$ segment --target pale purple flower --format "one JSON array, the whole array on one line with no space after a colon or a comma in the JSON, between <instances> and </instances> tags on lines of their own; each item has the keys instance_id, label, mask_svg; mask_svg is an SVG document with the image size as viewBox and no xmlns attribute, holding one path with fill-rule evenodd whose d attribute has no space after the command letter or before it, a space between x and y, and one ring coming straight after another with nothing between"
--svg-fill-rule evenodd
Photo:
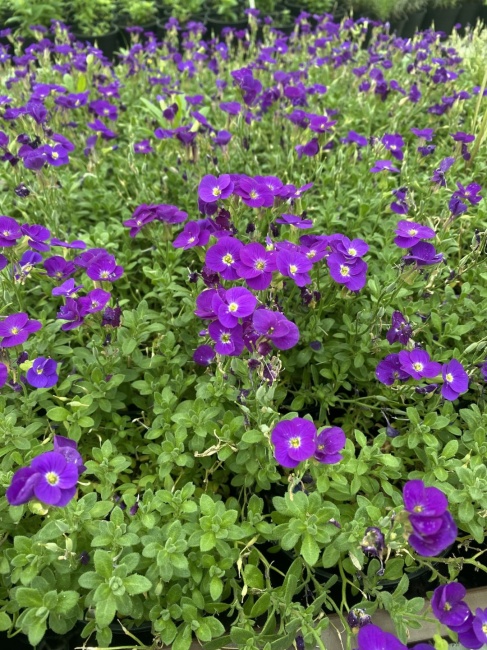
<instances>
[{"instance_id":1,"label":"pale purple flower","mask_svg":"<svg viewBox=\"0 0 487 650\"><path fill-rule=\"evenodd\" d=\"M235 287L225 291L215 293L212 300L212 309L216 314L218 319L223 326L231 328L235 327L238 323L238 319L250 316L254 311L257 303L257 299L249 290L242 287Z\"/></svg>"},{"instance_id":2,"label":"pale purple flower","mask_svg":"<svg viewBox=\"0 0 487 650\"><path fill-rule=\"evenodd\" d=\"M241 247L239 251L239 261L235 267L239 277L244 279L249 287L255 290L263 290L269 287L272 280L272 273L277 270L275 258L276 254L274 251L267 251L262 244L255 242Z\"/></svg>"},{"instance_id":3,"label":"pale purple flower","mask_svg":"<svg viewBox=\"0 0 487 650\"><path fill-rule=\"evenodd\" d=\"M22 232L20 226L15 219L7 216L0 216L0 247L11 247L16 245L18 239L22 238Z\"/></svg>"},{"instance_id":4,"label":"pale purple flower","mask_svg":"<svg viewBox=\"0 0 487 650\"><path fill-rule=\"evenodd\" d=\"M333 253L327 258L327 262L331 277L338 283L343 284L351 291L355 292L361 290L366 285L366 274L368 266L366 262L359 258L347 258L337 253Z\"/></svg>"},{"instance_id":5,"label":"pale purple flower","mask_svg":"<svg viewBox=\"0 0 487 650\"><path fill-rule=\"evenodd\" d=\"M212 246L206 251L205 264L209 269L218 273L226 280L234 280L238 278L237 267L239 260L239 252L243 245L241 241L235 238L226 236L219 239L217 243Z\"/></svg>"},{"instance_id":6,"label":"pale purple flower","mask_svg":"<svg viewBox=\"0 0 487 650\"><path fill-rule=\"evenodd\" d=\"M110 293L101 289L94 289L85 296L78 299L78 303L80 307L80 311L84 314L95 313L103 310L110 299L111 295Z\"/></svg>"},{"instance_id":7,"label":"pale purple flower","mask_svg":"<svg viewBox=\"0 0 487 650\"><path fill-rule=\"evenodd\" d=\"M247 177L241 177L235 188L235 194L241 197L243 202L248 206L254 208L264 207L267 208L272 207L274 203L274 194L266 184L260 182L253 178Z\"/></svg>"},{"instance_id":8,"label":"pale purple flower","mask_svg":"<svg viewBox=\"0 0 487 650\"><path fill-rule=\"evenodd\" d=\"M197 246L205 246L208 242L211 235L207 220L201 220L199 221L191 221L186 224L183 231L177 236L173 243L173 247L178 248L182 248L185 250Z\"/></svg>"},{"instance_id":9,"label":"pale purple flower","mask_svg":"<svg viewBox=\"0 0 487 650\"><path fill-rule=\"evenodd\" d=\"M54 287L51 293L55 296L60 296L71 297L77 293L84 285L76 285L75 279L70 278L58 287Z\"/></svg>"},{"instance_id":10,"label":"pale purple flower","mask_svg":"<svg viewBox=\"0 0 487 650\"><path fill-rule=\"evenodd\" d=\"M38 475L38 480L34 488L34 493L35 497L44 503L55 506L65 506L74 496L76 492L76 486L78 479L78 470L75 464L67 462L65 457L61 453L54 451L42 453L32 460L31 467Z\"/></svg>"},{"instance_id":11,"label":"pale purple flower","mask_svg":"<svg viewBox=\"0 0 487 650\"><path fill-rule=\"evenodd\" d=\"M239 356L244 349L243 332L242 326L239 324L232 328L223 326L220 322L214 321L208 325L208 333L215 342L215 351L219 354L231 356Z\"/></svg>"},{"instance_id":12,"label":"pale purple flower","mask_svg":"<svg viewBox=\"0 0 487 650\"><path fill-rule=\"evenodd\" d=\"M254 330L258 335L267 337L278 349L284 350L289 349L295 345L299 340L299 329L294 323L290 321L280 312L275 312L265 309L257 309L253 315L252 322Z\"/></svg>"}]
</instances>

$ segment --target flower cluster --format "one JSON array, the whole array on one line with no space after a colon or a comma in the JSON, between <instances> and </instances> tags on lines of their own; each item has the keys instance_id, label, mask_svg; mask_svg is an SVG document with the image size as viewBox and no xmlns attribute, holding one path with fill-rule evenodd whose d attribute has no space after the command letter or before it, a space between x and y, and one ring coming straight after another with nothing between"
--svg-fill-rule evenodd
<instances>
[{"instance_id":1,"label":"flower cluster","mask_svg":"<svg viewBox=\"0 0 487 650\"><path fill-rule=\"evenodd\" d=\"M405 263L415 263L418 267L436 264L442 261L443 254L437 253L433 245L422 240L435 238L436 234L434 230L426 226L410 221L402 220L397 223L396 234L394 242L399 248L409 249L409 253L402 258Z\"/></svg>"},{"instance_id":2,"label":"flower cluster","mask_svg":"<svg viewBox=\"0 0 487 650\"><path fill-rule=\"evenodd\" d=\"M271 434L271 441L274 446L274 452L277 462L284 467L294 468L301 462L313 457L322 464L333 464L339 462L343 457L340 451L344 448L346 440L345 434L340 427L327 427L318 432L312 421L298 417L290 420L284 420L275 425Z\"/></svg>"},{"instance_id":3,"label":"flower cluster","mask_svg":"<svg viewBox=\"0 0 487 650\"><path fill-rule=\"evenodd\" d=\"M403 496L405 509L409 514L409 522L412 528L412 532L407 540L417 553L424 556L435 556L449 547L456 539L458 531L452 516L448 511L448 501L444 493L434 487L426 487L421 480L415 479L407 482L403 489Z\"/></svg>"},{"instance_id":4,"label":"flower cluster","mask_svg":"<svg viewBox=\"0 0 487 650\"><path fill-rule=\"evenodd\" d=\"M21 505L35 498L48 505L61 507L66 505L75 495L79 475L87 470L78 451L76 442L61 436L54 436L54 451L45 452L33 459L30 466L19 469L14 475L5 495L10 505Z\"/></svg>"},{"instance_id":5,"label":"flower cluster","mask_svg":"<svg viewBox=\"0 0 487 650\"><path fill-rule=\"evenodd\" d=\"M464 600L466 593L465 587L456 581L438 587L434 590L431 602L433 612L438 621L449 628L453 632L458 634L458 640L461 645L471 650L477 650L484 647L487 642L487 609L477 608L474 615Z\"/></svg>"}]
</instances>

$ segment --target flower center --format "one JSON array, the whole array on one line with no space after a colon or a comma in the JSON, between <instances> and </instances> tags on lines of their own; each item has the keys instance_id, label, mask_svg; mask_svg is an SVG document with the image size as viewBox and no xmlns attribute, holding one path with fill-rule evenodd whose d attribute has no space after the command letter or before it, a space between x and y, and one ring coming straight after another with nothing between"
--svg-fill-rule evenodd
<instances>
[{"instance_id":1,"label":"flower center","mask_svg":"<svg viewBox=\"0 0 487 650\"><path fill-rule=\"evenodd\" d=\"M56 160L57 158L58 160L59 154L56 152L52 152L51 154L52 158Z\"/></svg>"},{"instance_id":2,"label":"flower center","mask_svg":"<svg viewBox=\"0 0 487 650\"><path fill-rule=\"evenodd\" d=\"M348 254L351 256L356 256L357 254L357 253L356 249L352 248L349 248L348 250Z\"/></svg>"},{"instance_id":3,"label":"flower center","mask_svg":"<svg viewBox=\"0 0 487 650\"><path fill-rule=\"evenodd\" d=\"M295 265L290 265L289 268L289 272L293 275L298 272L298 267Z\"/></svg>"},{"instance_id":4,"label":"flower center","mask_svg":"<svg viewBox=\"0 0 487 650\"><path fill-rule=\"evenodd\" d=\"M55 472L51 471L51 472L46 473L45 477L47 481L50 485L56 485L59 481L59 477Z\"/></svg>"},{"instance_id":5,"label":"flower center","mask_svg":"<svg viewBox=\"0 0 487 650\"><path fill-rule=\"evenodd\" d=\"M315 257L316 256L316 252L315 250L311 250L305 255L309 258L307 259L311 259Z\"/></svg>"},{"instance_id":6,"label":"flower center","mask_svg":"<svg viewBox=\"0 0 487 650\"><path fill-rule=\"evenodd\" d=\"M422 371L424 366L423 365L423 364L419 362L416 362L412 364L413 369L417 371L418 372Z\"/></svg>"},{"instance_id":7,"label":"flower center","mask_svg":"<svg viewBox=\"0 0 487 650\"><path fill-rule=\"evenodd\" d=\"M238 304L235 302L233 302L228 305L228 311L231 312L236 312L238 309Z\"/></svg>"},{"instance_id":8,"label":"flower center","mask_svg":"<svg viewBox=\"0 0 487 650\"><path fill-rule=\"evenodd\" d=\"M264 270L265 268L265 262L262 260L257 260L255 263L254 268L258 270Z\"/></svg>"},{"instance_id":9,"label":"flower center","mask_svg":"<svg viewBox=\"0 0 487 650\"><path fill-rule=\"evenodd\" d=\"M447 373L445 377L446 381L450 383L453 381L453 377L451 373Z\"/></svg>"},{"instance_id":10,"label":"flower center","mask_svg":"<svg viewBox=\"0 0 487 650\"><path fill-rule=\"evenodd\" d=\"M20 329L21 328L16 327L12 327L10 331L11 334L13 335L17 335L19 333Z\"/></svg>"},{"instance_id":11,"label":"flower center","mask_svg":"<svg viewBox=\"0 0 487 650\"><path fill-rule=\"evenodd\" d=\"M421 513L423 510L423 506L421 505L417 505L412 509L417 513Z\"/></svg>"},{"instance_id":12,"label":"flower center","mask_svg":"<svg viewBox=\"0 0 487 650\"><path fill-rule=\"evenodd\" d=\"M36 373L39 375L43 374L43 370L45 370L41 367L40 367L36 369Z\"/></svg>"},{"instance_id":13,"label":"flower center","mask_svg":"<svg viewBox=\"0 0 487 650\"><path fill-rule=\"evenodd\" d=\"M301 444L301 440L300 437L297 436L290 439L289 442L290 447L297 449L299 448Z\"/></svg>"},{"instance_id":14,"label":"flower center","mask_svg":"<svg viewBox=\"0 0 487 650\"><path fill-rule=\"evenodd\" d=\"M100 273L100 277L105 279L110 277L110 272L105 270Z\"/></svg>"},{"instance_id":15,"label":"flower center","mask_svg":"<svg viewBox=\"0 0 487 650\"><path fill-rule=\"evenodd\" d=\"M482 631L486 636L487 634L487 623L483 625L482 626Z\"/></svg>"},{"instance_id":16,"label":"flower center","mask_svg":"<svg viewBox=\"0 0 487 650\"><path fill-rule=\"evenodd\" d=\"M350 272L349 267L344 265L341 265L340 268L340 274L344 277L345 277L349 276Z\"/></svg>"},{"instance_id":17,"label":"flower center","mask_svg":"<svg viewBox=\"0 0 487 650\"><path fill-rule=\"evenodd\" d=\"M8 237L10 235L10 231L6 230L4 230L2 234L6 237Z\"/></svg>"},{"instance_id":18,"label":"flower center","mask_svg":"<svg viewBox=\"0 0 487 650\"><path fill-rule=\"evenodd\" d=\"M212 191L213 196L218 197L221 195L221 189L218 187L214 187Z\"/></svg>"},{"instance_id":19,"label":"flower center","mask_svg":"<svg viewBox=\"0 0 487 650\"><path fill-rule=\"evenodd\" d=\"M259 194L258 193L256 190L251 190L250 195L251 198L254 199L258 198Z\"/></svg>"},{"instance_id":20,"label":"flower center","mask_svg":"<svg viewBox=\"0 0 487 650\"><path fill-rule=\"evenodd\" d=\"M231 338L231 335L228 333L222 333L221 337L220 338L221 342L226 344L230 342Z\"/></svg>"},{"instance_id":21,"label":"flower center","mask_svg":"<svg viewBox=\"0 0 487 650\"><path fill-rule=\"evenodd\" d=\"M444 606L443 607L444 611L449 611L453 608L452 607L449 602L445 602Z\"/></svg>"},{"instance_id":22,"label":"flower center","mask_svg":"<svg viewBox=\"0 0 487 650\"><path fill-rule=\"evenodd\" d=\"M416 233L419 232L415 229L411 229L407 231L410 236L414 236L418 234Z\"/></svg>"},{"instance_id":23,"label":"flower center","mask_svg":"<svg viewBox=\"0 0 487 650\"><path fill-rule=\"evenodd\" d=\"M229 253L227 253L222 259L222 260L225 264L229 266L233 264L234 263L234 259L233 256Z\"/></svg>"},{"instance_id":24,"label":"flower center","mask_svg":"<svg viewBox=\"0 0 487 650\"><path fill-rule=\"evenodd\" d=\"M188 239L188 243L193 243L195 241L195 237L191 237Z\"/></svg>"}]
</instances>

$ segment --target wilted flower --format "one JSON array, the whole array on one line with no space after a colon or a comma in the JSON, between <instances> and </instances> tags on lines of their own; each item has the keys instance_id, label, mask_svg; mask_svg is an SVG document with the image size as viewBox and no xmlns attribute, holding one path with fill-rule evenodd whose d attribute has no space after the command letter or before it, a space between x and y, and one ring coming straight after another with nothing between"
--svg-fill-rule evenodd
<instances>
[{"instance_id":1,"label":"wilted flower","mask_svg":"<svg viewBox=\"0 0 487 650\"><path fill-rule=\"evenodd\" d=\"M397 341L406 346L412 335L412 328L410 323L405 318L402 313L398 311L394 311L392 315L392 321L391 326L386 335L386 339L391 345Z\"/></svg>"}]
</instances>

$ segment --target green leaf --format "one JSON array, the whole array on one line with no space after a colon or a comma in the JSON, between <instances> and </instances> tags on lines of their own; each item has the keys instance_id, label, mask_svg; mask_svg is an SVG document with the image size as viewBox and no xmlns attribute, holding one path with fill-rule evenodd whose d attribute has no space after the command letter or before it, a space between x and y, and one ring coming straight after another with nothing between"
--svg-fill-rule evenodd
<instances>
[{"instance_id":1,"label":"green leaf","mask_svg":"<svg viewBox=\"0 0 487 650\"><path fill-rule=\"evenodd\" d=\"M5 631L9 629L12 625L12 622L10 618L6 612L0 612L0 631Z\"/></svg>"},{"instance_id":2,"label":"green leaf","mask_svg":"<svg viewBox=\"0 0 487 650\"><path fill-rule=\"evenodd\" d=\"M90 517L93 519L102 519L112 510L114 506L113 502L109 501L99 501L93 505L93 506L90 510Z\"/></svg>"},{"instance_id":3,"label":"green leaf","mask_svg":"<svg viewBox=\"0 0 487 650\"><path fill-rule=\"evenodd\" d=\"M192 642L191 628L188 624L184 624L178 628L178 633L172 645L172 650L189 650Z\"/></svg>"},{"instance_id":4,"label":"green leaf","mask_svg":"<svg viewBox=\"0 0 487 650\"><path fill-rule=\"evenodd\" d=\"M127 577L123 580L124 585L129 595L133 596L139 594L146 592L152 587L151 581L146 577L139 574L134 574Z\"/></svg>"},{"instance_id":5,"label":"green leaf","mask_svg":"<svg viewBox=\"0 0 487 650\"><path fill-rule=\"evenodd\" d=\"M466 499L462 501L459 507L458 515L461 522L466 523L470 522L474 517L475 513L473 504L468 500Z\"/></svg>"},{"instance_id":6,"label":"green leaf","mask_svg":"<svg viewBox=\"0 0 487 650\"><path fill-rule=\"evenodd\" d=\"M320 550L318 545L315 539L309 533L305 533L302 541L301 550L301 554L304 559L310 566L314 566L317 562L319 557Z\"/></svg>"},{"instance_id":7,"label":"green leaf","mask_svg":"<svg viewBox=\"0 0 487 650\"><path fill-rule=\"evenodd\" d=\"M247 642L247 641L253 637L253 632L249 630L246 630L242 628L235 626L231 628L230 635L232 641L238 646L244 646Z\"/></svg>"},{"instance_id":8,"label":"green leaf","mask_svg":"<svg viewBox=\"0 0 487 650\"><path fill-rule=\"evenodd\" d=\"M203 552L207 552L213 549L216 544L216 540L214 532L207 532L202 535L200 542L200 550Z\"/></svg>"},{"instance_id":9,"label":"green leaf","mask_svg":"<svg viewBox=\"0 0 487 650\"><path fill-rule=\"evenodd\" d=\"M440 453L442 457L448 459L453 457L457 454L459 444L457 440L453 439L448 442L443 449L444 450Z\"/></svg>"},{"instance_id":10,"label":"green leaf","mask_svg":"<svg viewBox=\"0 0 487 650\"><path fill-rule=\"evenodd\" d=\"M117 607L116 604L116 600L113 594L109 593L106 597L96 603L95 608L95 618L98 626L102 628L107 627L111 623L115 616Z\"/></svg>"},{"instance_id":11,"label":"green leaf","mask_svg":"<svg viewBox=\"0 0 487 650\"><path fill-rule=\"evenodd\" d=\"M254 604L251 610L250 615L251 618L255 618L267 612L270 608L271 597L269 592L264 592Z\"/></svg>"},{"instance_id":12,"label":"green leaf","mask_svg":"<svg viewBox=\"0 0 487 650\"><path fill-rule=\"evenodd\" d=\"M47 629L46 620L41 620L37 618L29 622L27 633L28 638L29 642L32 646L37 646L43 638L45 633Z\"/></svg>"},{"instance_id":13,"label":"green leaf","mask_svg":"<svg viewBox=\"0 0 487 650\"><path fill-rule=\"evenodd\" d=\"M20 607L41 607L43 604L43 599L42 595L38 590L30 588L19 587L15 592L15 599Z\"/></svg>"},{"instance_id":14,"label":"green leaf","mask_svg":"<svg viewBox=\"0 0 487 650\"><path fill-rule=\"evenodd\" d=\"M217 577L213 577L210 582L210 595L213 601L218 601L222 593L223 589L223 583L221 579Z\"/></svg>"},{"instance_id":15,"label":"green leaf","mask_svg":"<svg viewBox=\"0 0 487 650\"><path fill-rule=\"evenodd\" d=\"M244 568L243 573L244 581L249 587L253 589L257 589L261 590L264 586L264 580L262 572L255 566L248 563Z\"/></svg>"},{"instance_id":16,"label":"green leaf","mask_svg":"<svg viewBox=\"0 0 487 650\"><path fill-rule=\"evenodd\" d=\"M47 417L52 420L56 422L63 422L67 420L70 414L68 410L62 407L54 407L47 412Z\"/></svg>"},{"instance_id":17,"label":"green leaf","mask_svg":"<svg viewBox=\"0 0 487 650\"><path fill-rule=\"evenodd\" d=\"M97 549L94 554L94 561L96 573L97 573L102 577L106 579L110 578L113 573L113 561L111 556L109 552L99 549Z\"/></svg>"},{"instance_id":18,"label":"green leaf","mask_svg":"<svg viewBox=\"0 0 487 650\"><path fill-rule=\"evenodd\" d=\"M215 639L209 642L204 644L203 650L221 650L221 648L227 647L231 642L232 640L230 635L226 635L226 636Z\"/></svg>"},{"instance_id":19,"label":"green leaf","mask_svg":"<svg viewBox=\"0 0 487 650\"><path fill-rule=\"evenodd\" d=\"M340 551L332 544L328 544L325 548L322 557L322 566L325 568L329 568L336 565L340 557Z\"/></svg>"},{"instance_id":20,"label":"green leaf","mask_svg":"<svg viewBox=\"0 0 487 650\"><path fill-rule=\"evenodd\" d=\"M55 611L61 614L66 614L77 605L80 598L80 595L76 591L70 590L68 591L64 591L58 594L58 599Z\"/></svg>"},{"instance_id":21,"label":"green leaf","mask_svg":"<svg viewBox=\"0 0 487 650\"><path fill-rule=\"evenodd\" d=\"M103 582L103 578L99 576L96 572L90 571L80 575L78 582L81 587L88 589L93 589Z\"/></svg>"}]
</instances>

